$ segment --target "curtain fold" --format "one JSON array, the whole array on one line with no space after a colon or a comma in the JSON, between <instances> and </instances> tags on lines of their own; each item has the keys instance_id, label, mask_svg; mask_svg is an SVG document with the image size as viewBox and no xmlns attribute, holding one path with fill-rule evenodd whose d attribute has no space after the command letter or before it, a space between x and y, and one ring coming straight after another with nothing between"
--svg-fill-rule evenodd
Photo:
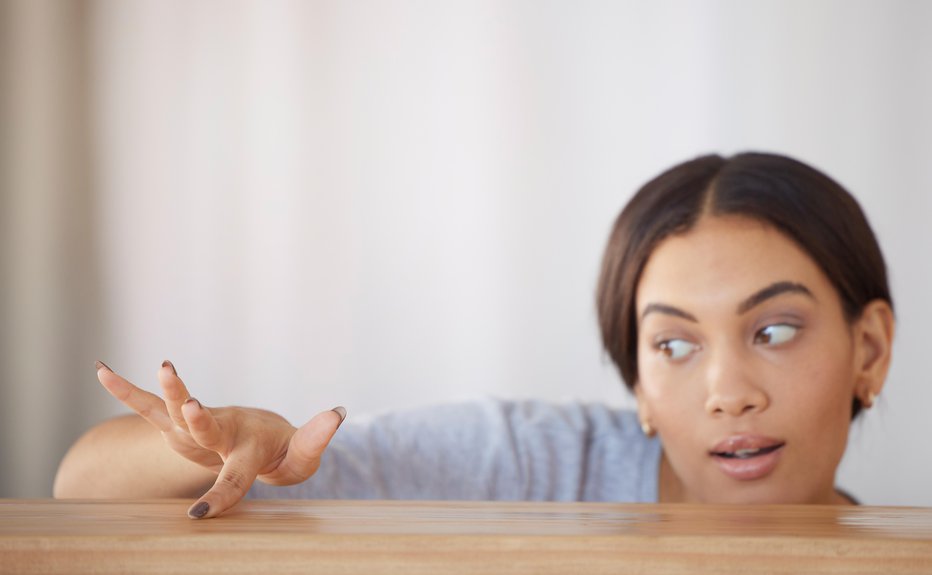
<instances>
[{"instance_id":1,"label":"curtain fold","mask_svg":"<svg viewBox=\"0 0 932 575\"><path fill-rule=\"evenodd\" d=\"M97 279L89 115L88 28L89 2L46 0L5 0L0 6L2 80L0 158L0 219L2 290L0 294L0 430L0 497L49 497L58 461L80 432L101 418L100 402L95 402L87 386L93 379L93 354L102 338L102 322Z\"/></svg>"}]
</instances>

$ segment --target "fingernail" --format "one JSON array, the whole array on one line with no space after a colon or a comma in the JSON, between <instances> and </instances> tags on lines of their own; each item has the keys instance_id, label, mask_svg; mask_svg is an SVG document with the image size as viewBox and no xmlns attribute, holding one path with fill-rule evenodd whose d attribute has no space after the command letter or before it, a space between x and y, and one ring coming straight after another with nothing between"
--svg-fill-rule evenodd
<instances>
[{"instance_id":1,"label":"fingernail","mask_svg":"<svg viewBox=\"0 0 932 575\"><path fill-rule=\"evenodd\" d=\"M98 371L102 368L104 368L112 372L111 368L101 361L97 360L95 363L95 367Z\"/></svg>"},{"instance_id":2,"label":"fingernail","mask_svg":"<svg viewBox=\"0 0 932 575\"><path fill-rule=\"evenodd\" d=\"M174 366L169 360L166 360L161 363L162 367L169 367L172 371L175 376L178 376L177 372Z\"/></svg>"},{"instance_id":3,"label":"fingernail","mask_svg":"<svg viewBox=\"0 0 932 575\"><path fill-rule=\"evenodd\" d=\"M193 402L197 403L198 407L199 408L203 408L202 404L197 399L193 397L189 397L184 403L186 404L192 402Z\"/></svg>"},{"instance_id":4,"label":"fingernail","mask_svg":"<svg viewBox=\"0 0 932 575\"><path fill-rule=\"evenodd\" d=\"M334 408L331 410L335 412L341 417L340 423L337 427L339 428L346 416L346 410L343 406L339 406Z\"/></svg>"},{"instance_id":5,"label":"fingernail","mask_svg":"<svg viewBox=\"0 0 932 575\"><path fill-rule=\"evenodd\" d=\"M209 509L209 504L205 501L201 501L192 507L188 512L189 517L195 519L199 519L203 517L208 513Z\"/></svg>"}]
</instances>

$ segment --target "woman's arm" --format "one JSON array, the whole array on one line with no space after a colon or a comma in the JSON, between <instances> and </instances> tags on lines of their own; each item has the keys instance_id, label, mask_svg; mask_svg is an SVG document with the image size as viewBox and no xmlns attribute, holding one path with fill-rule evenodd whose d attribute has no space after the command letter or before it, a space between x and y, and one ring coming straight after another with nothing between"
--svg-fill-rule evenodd
<instances>
[{"instance_id":1,"label":"woman's arm","mask_svg":"<svg viewBox=\"0 0 932 575\"><path fill-rule=\"evenodd\" d=\"M230 508L243 498L256 479L275 485L288 485L302 482L317 471L322 454L345 416L343 407L319 414L297 429L279 415L265 410L239 407L207 408L192 397L170 362L165 361L158 374L164 398L140 389L98 361L98 378L109 393L134 410L140 417L119 418L100 424L80 439L65 456L56 478L54 492L57 497L170 497L195 496L208 489L188 511L192 518L213 517Z\"/></svg>"},{"instance_id":2,"label":"woman's arm","mask_svg":"<svg viewBox=\"0 0 932 575\"><path fill-rule=\"evenodd\" d=\"M142 498L197 497L209 489L217 477L216 473L181 456L169 447L158 430L138 415L129 415L106 421L89 430L71 447L60 464L52 492L56 498Z\"/></svg>"}]
</instances>

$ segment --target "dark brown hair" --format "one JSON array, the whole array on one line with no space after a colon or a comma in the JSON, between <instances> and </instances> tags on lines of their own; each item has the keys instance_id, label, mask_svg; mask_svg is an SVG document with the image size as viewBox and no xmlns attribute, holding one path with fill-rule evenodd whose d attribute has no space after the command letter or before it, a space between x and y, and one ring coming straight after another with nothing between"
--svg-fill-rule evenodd
<instances>
[{"instance_id":1,"label":"dark brown hair","mask_svg":"<svg viewBox=\"0 0 932 575\"><path fill-rule=\"evenodd\" d=\"M626 385L633 390L638 381L637 344L636 288L647 259L659 243L668 236L688 232L703 215L741 215L767 223L795 241L818 265L838 292L847 321L853 322L871 300L880 299L892 304L884 260L873 231L855 199L839 184L823 173L801 162L781 155L762 153L744 153L728 158L712 155L697 158L675 166L645 184L633 197L616 220L604 254L597 292L598 315L604 347L617 367ZM854 399L853 416L861 410L860 400Z\"/></svg>"}]
</instances>

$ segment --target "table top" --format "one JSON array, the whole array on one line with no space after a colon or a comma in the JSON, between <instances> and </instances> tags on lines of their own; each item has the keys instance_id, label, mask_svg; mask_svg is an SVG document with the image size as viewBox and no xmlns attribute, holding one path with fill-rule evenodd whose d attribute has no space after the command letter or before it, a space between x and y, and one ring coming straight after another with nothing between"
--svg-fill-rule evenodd
<instances>
[{"instance_id":1,"label":"table top","mask_svg":"<svg viewBox=\"0 0 932 575\"><path fill-rule=\"evenodd\" d=\"M125 573L129 572L238 573L272 572L281 573L563 573L583 571L590 573L794 573L820 571L838 573L932 573L932 508L813 506L745 506L578 503L378 501L309 501L247 500L219 518L193 521L185 516L190 500L0 500L0 573Z\"/></svg>"}]
</instances>

